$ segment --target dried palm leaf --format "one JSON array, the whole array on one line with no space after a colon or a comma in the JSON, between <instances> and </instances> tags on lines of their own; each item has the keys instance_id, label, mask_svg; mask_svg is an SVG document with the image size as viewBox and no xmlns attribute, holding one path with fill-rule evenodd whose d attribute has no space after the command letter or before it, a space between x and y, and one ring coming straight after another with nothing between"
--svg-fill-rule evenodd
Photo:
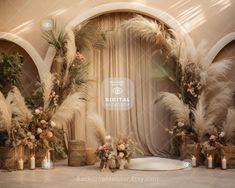
<instances>
[{"instance_id":1,"label":"dried palm leaf","mask_svg":"<svg viewBox=\"0 0 235 188\"><path fill-rule=\"evenodd\" d=\"M51 97L50 96L54 86L55 76L52 74L48 74L42 78L42 85L43 95L44 107L43 105L44 110L48 109L51 101Z\"/></svg>"},{"instance_id":2,"label":"dried palm leaf","mask_svg":"<svg viewBox=\"0 0 235 188\"><path fill-rule=\"evenodd\" d=\"M12 114L11 110L10 105L1 92L0 93L0 128L2 129L6 129L10 134L11 122L12 118Z\"/></svg>"},{"instance_id":3,"label":"dried palm leaf","mask_svg":"<svg viewBox=\"0 0 235 188\"><path fill-rule=\"evenodd\" d=\"M158 96L155 102L155 103L159 103L159 104L164 106L165 108L171 112L171 114L174 118L176 122L181 122L188 125L189 123L189 111L190 113L188 106L184 104L182 100L181 100L174 94L167 92L161 92Z\"/></svg>"},{"instance_id":4,"label":"dried palm leaf","mask_svg":"<svg viewBox=\"0 0 235 188\"><path fill-rule=\"evenodd\" d=\"M43 30L42 35L45 40L51 45L62 55L62 54L64 51L65 46L66 42L66 35L64 31L64 25L60 23L58 23L56 19L51 19L53 24L51 29L47 30Z\"/></svg>"},{"instance_id":5,"label":"dried palm leaf","mask_svg":"<svg viewBox=\"0 0 235 188\"><path fill-rule=\"evenodd\" d=\"M93 19L81 24L75 28L75 39L77 48L80 52L84 50L91 50L94 48L104 48L106 45L105 31L102 30L100 25L97 19Z\"/></svg>"},{"instance_id":6,"label":"dried palm leaf","mask_svg":"<svg viewBox=\"0 0 235 188\"><path fill-rule=\"evenodd\" d=\"M75 37L73 29L70 29L67 31L66 50L67 48L66 55L67 64L68 70L73 61L75 57L77 49L76 50Z\"/></svg>"},{"instance_id":7,"label":"dried palm leaf","mask_svg":"<svg viewBox=\"0 0 235 188\"><path fill-rule=\"evenodd\" d=\"M94 134L97 140L100 145L103 145L105 142L106 131L104 127L104 123L102 119L98 114L94 113L90 113L89 115L88 113L87 120L87 125L95 129L92 130L94 130Z\"/></svg>"},{"instance_id":8,"label":"dried palm leaf","mask_svg":"<svg viewBox=\"0 0 235 188\"><path fill-rule=\"evenodd\" d=\"M70 123L72 120L75 112L81 112L81 110L85 107L84 94L80 92L76 92L76 93L70 95L66 98L52 117L51 119L55 122L58 128L62 128Z\"/></svg>"},{"instance_id":9,"label":"dried palm leaf","mask_svg":"<svg viewBox=\"0 0 235 188\"><path fill-rule=\"evenodd\" d=\"M11 110L14 116L13 117L14 120L18 122L23 123L25 124L30 122L32 118L32 114L30 110L28 108L25 102L24 98L21 94L18 88L17 87L13 87L8 94L7 99L8 103L10 104Z\"/></svg>"},{"instance_id":10,"label":"dried palm leaf","mask_svg":"<svg viewBox=\"0 0 235 188\"><path fill-rule=\"evenodd\" d=\"M65 87L69 82L69 71L72 64L74 60L76 53L77 49L76 51L75 38L75 37L74 33L72 29L70 29L69 31L68 29L67 35L66 50L67 48L66 55L66 63L67 61L66 68L64 74L64 76L62 80L63 82L63 86Z\"/></svg>"}]
</instances>

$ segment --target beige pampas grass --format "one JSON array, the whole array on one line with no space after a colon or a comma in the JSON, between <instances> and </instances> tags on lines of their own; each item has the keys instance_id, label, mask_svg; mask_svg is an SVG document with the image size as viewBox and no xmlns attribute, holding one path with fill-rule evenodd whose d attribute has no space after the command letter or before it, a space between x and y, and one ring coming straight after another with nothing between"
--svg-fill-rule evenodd
<instances>
[{"instance_id":1,"label":"beige pampas grass","mask_svg":"<svg viewBox=\"0 0 235 188\"><path fill-rule=\"evenodd\" d=\"M216 126L217 128L222 129L223 124L226 118L228 110L232 103L232 91L228 82L219 82L215 84L208 87L202 92L197 104L196 109L192 110L194 117L194 122L193 127L198 136L199 141L202 141L203 137L207 131Z\"/></svg>"},{"instance_id":2,"label":"beige pampas grass","mask_svg":"<svg viewBox=\"0 0 235 188\"><path fill-rule=\"evenodd\" d=\"M168 43L166 39L170 36L169 32L165 29L163 24L160 24L156 21L148 19L140 15L135 16L135 17L123 22L121 26L121 28L126 29L131 32L134 37L139 37L147 41L148 42L153 43L162 47L167 51L170 53L171 49L170 42Z\"/></svg>"},{"instance_id":3,"label":"beige pampas grass","mask_svg":"<svg viewBox=\"0 0 235 188\"><path fill-rule=\"evenodd\" d=\"M233 63L231 59L224 59L226 60L222 60L217 62L213 62L209 67L207 71L207 82L208 84L212 84L220 80L221 79L225 78L225 77L227 73L231 68L232 64Z\"/></svg>"},{"instance_id":4,"label":"beige pampas grass","mask_svg":"<svg viewBox=\"0 0 235 188\"><path fill-rule=\"evenodd\" d=\"M235 109L230 108L229 110L228 108L228 113L226 119L226 120L223 126L224 126L224 130L225 136L227 142L234 142L235 140L234 136L235 130Z\"/></svg>"},{"instance_id":5,"label":"beige pampas grass","mask_svg":"<svg viewBox=\"0 0 235 188\"><path fill-rule=\"evenodd\" d=\"M207 46L208 42L206 40L202 40L198 45L194 54L191 50L190 52L191 58L191 60L194 62L200 67L201 67L202 70L208 70L206 69L210 66L211 62L208 60L206 55L209 51L208 47Z\"/></svg>"},{"instance_id":6,"label":"beige pampas grass","mask_svg":"<svg viewBox=\"0 0 235 188\"><path fill-rule=\"evenodd\" d=\"M85 107L84 94L80 92L75 92L77 93L72 94L67 97L56 111L52 117L51 120L55 122L58 128L63 128L63 126L68 125L72 120L75 112L80 112L82 108L84 108Z\"/></svg>"},{"instance_id":7,"label":"beige pampas grass","mask_svg":"<svg viewBox=\"0 0 235 188\"><path fill-rule=\"evenodd\" d=\"M94 129L94 134L99 144L102 145L105 143L105 139L106 133L104 126L104 123L101 117L96 113L90 113L89 115L88 113L87 120L87 125L94 128L93 131Z\"/></svg>"},{"instance_id":8,"label":"beige pampas grass","mask_svg":"<svg viewBox=\"0 0 235 188\"><path fill-rule=\"evenodd\" d=\"M182 100L181 100L174 94L167 92L161 92L158 96L155 102L156 103L157 103L164 106L166 109L170 111L175 120L175 121L184 123L185 124L189 124L189 110L188 106L184 104Z\"/></svg>"},{"instance_id":9,"label":"beige pampas grass","mask_svg":"<svg viewBox=\"0 0 235 188\"><path fill-rule=\"evenodd\" d=\"M201 142L203 138L205 132L207 128L207 124L209 124L211 123L206 120L206 101L205 94L202 92L199 100L197 104L196 109L193 109L192 112L194 116L194 123L193 127L198 136L199 141Z\"/></svg>"},{"instance_id":10,"label":"beige pampas grass","mask_svg":"<svg viewBox=\"0 0 235 188\"><path fill-rule=\"evenodd\" d=\"M10 105L1 92L0 93L0 128L2 129L6 129L10 134L11 122L12 118L12 114L11 110Z\"/></svg>"},{"instance_id":11,"label":"beige pampas grass","mask_svg":"<svg viewBox=\"0 0 235 188\"><path fill-rule=\"evenodd\" d=\"M228 108L232 105L232 93L233 95L231 88L228 86L220 89L221 90L213 91L216 93L215 96L210 99L207 103L208 104L206 113L207 119L208 120L214 124L217 125L222 125L222 124L226 117Z\"/></svg>"},{"instance_id":12,"label":"beige pampas grass","mask_svg":"<svg viewBox=\"0 0 235 188\"><path fill-rule=\"evenodd\" d=\"M50 74L45 75L42 79L42 85L43 95L44 107L43 105L44 110L48 109L51 101L51 97L50 96L54 86L55 77L54 75L49 73Z\"/></svg>"},{"instance_id":13,"label":"beige pampas grass","mask_svg":"<svg viewBox=\"0 0 235 188\"><path fill-rule=\"evenodd\" d=\"M7 97L7 101L9 102L11 109L12 113L14 114L13 119L18 122L25 123L25 124L31 121L32 117L32 113L31 112L28 108L25 103L24 97L21 94L18 88L17 87L13 87L9 92Z\"/></svg>"}]
</instances>

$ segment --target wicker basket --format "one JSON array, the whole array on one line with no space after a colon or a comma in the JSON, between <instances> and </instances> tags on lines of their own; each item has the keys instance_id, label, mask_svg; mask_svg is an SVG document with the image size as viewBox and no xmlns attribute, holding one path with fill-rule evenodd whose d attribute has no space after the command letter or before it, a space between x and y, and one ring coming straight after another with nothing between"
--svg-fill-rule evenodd
<instances>
[{"instance_id":1,"label":"wicker basket","mask_svg":"<svg viewBox=\"0 0 235 188\"><path fill-rule=\"evenodd\" d=\"M224 146L224 154L226 158L227 162L227 168L235 168L235 145L226 145L228 146Z\"/></svg>"},{"instance_id":2,"label":"wicker basket","mask_svg":"<svg viewBox=\"0 0 235 188\"><path fill-rule=\"evenodd\" d=\"M200 153L200 148L198 144L184 144L184 142L181 146L180 151L180 156L181 160L187 159L191 159L193 155L194 156L197 158L198 158Z\"/></svg>"},{"instance_id":3,"label":"wicker basket","mask_svg":"<svg viewBox=\"0 0 235 188\"><path fill-rule=\"evenodd\" d=\"M68 143L68 165L71 166L82 166L86 165L86 151L85 142L80 140L70 140Z\"/></svg>"},{"instance_id":4,"label":"wicker basket","mask_svg":"<svg viewBox=\"0 0 235 188\"><path fill-rule=\"evenodd\" d=\"M94 165L96 162L96 152L95 154L96 150L93 148L86 148L86 165Z\"/></svg>"},{"instance_id":5,"label":"wicker basket","mask_svg":"<svg viewBox=\"0 0 235 188\"><path fill-rule=\"evenodd\" d=\"M19 147L0 147L0 168L5 169L12 170L16 170L17 168L17 162L20 158L21 157L23 158L25 167L27 167L28 164L27 149L21 146L17 146Z\"/></svg>"}]
</instances>

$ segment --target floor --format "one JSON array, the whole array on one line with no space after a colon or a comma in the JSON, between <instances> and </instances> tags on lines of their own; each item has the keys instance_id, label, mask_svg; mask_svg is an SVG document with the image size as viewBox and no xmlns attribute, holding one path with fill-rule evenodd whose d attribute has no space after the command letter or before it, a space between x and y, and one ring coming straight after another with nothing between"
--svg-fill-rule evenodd
<instances>
[{"instance_id":1,"label":"floor","mask_svg":"<svg viewBox=\"0 0 235 188\"><path fill-rule=\"evenodd\" d=\"M130 188L134 187L147 188L153 187L168 188L189 188L213 188L217 187L222 188L235 188L235 170L226 170L216 169L210 170L203 167L186 169L185 170L169 171L136 171L126 170L114 172L100 172L96 166L74 167L68 167L64 162L56 164L54 169L48 170L39 169L33 170L16 171L10 172L0 171L0 188L72 188L80 188L78 187L87 188L93 187L100 188Z\"/></svg>"}]
</instances>

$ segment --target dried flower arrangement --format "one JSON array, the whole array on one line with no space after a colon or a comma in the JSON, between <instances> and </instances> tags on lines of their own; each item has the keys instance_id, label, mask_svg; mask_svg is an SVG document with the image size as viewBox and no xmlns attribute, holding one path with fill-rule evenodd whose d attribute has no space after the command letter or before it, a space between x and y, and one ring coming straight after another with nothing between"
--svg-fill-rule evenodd
<instances>
[{"instance_id":1,"label":"dried flower arrangement","mask_svg":"<svg viewBox=\"0 0 235 188\"><path fill-rule=\"evenodd\" d=\"M86 90L88 83L88 75L89 59L85 58L81 53L83 51L90 50L90 46L99 47L103 46L97 44L104 44L105 38L99 29L92 27L94 32L87 32L93 24L93 21L89 21L81 25L76 28L65 31L65 28L60 26L55 20L52 20L53 26L49 29L43 31L43 38L56 49L56 58L59 56L63 59L61 69L53 74L44 75L33 94L31 98L27 100L27 105L19 90L14 86L6 98L0 93L0 129L6 129L10 138L10 143L7 145L18 146L28 146L29 149L33 149L36 147L40 147L49 150L53 148L62 155L65 156L63 127L70 123L75 113L80 111L87 99Z\"/></svg>"},{"instance_id":2,"label":"dried flower arrangement","mask_svg":"<svg viewBox=\"0 0 235 188\"><path fill-rule=\"evenodd\" d=\"M156 51L165 56L165 61L157 64L155 72L155 77L159 79L167 79L173 82L178 88L178 93L161 92L154 103L162 105L171 113L173 120L173 124L172 128L167 130L173 137L173 145L178 152L181 143L199 143L202 147L202 153L205 154L213 150L222 155L222 148L234 137L234 133L224 134L224 129L230 129L231 123L231 114L228 114L232 103L232 97L233 91L231 90L230 83L225 78L227 71L231 68L232 60L223 60L211 63L206 57L208 50L204 47L207 45L203 42L199 45L195 52L187 48L186 44L181 36L171 30L166 28L162 23L150 20L142 16L137 16L125 22L122 27L129 30L134 36L143 38L155 45L157 50Z\"/></svg>"},{"instance_id":3,"label":"dried flower arrangement","mask_svg":"<svg viewBox=\"0 0 235 188\"><path fill-rule=\"evenodd\" d=\"M99 146L96 152L97 157L100 161L100 168L101 170L108 169L112 170L120 169L122 170L127 167L128 164L133 156L139 154L143 154L141 150L138 148L138 144L130 137L132 136L126 136L122 135L117 137L113 139L110 135L107 135L106 130L105 130L103 121L99 115L94 113L90 113L92 114L88 114L87 119L88 125L94 128L93 130Z\"/></svg>"}]
</instances>

